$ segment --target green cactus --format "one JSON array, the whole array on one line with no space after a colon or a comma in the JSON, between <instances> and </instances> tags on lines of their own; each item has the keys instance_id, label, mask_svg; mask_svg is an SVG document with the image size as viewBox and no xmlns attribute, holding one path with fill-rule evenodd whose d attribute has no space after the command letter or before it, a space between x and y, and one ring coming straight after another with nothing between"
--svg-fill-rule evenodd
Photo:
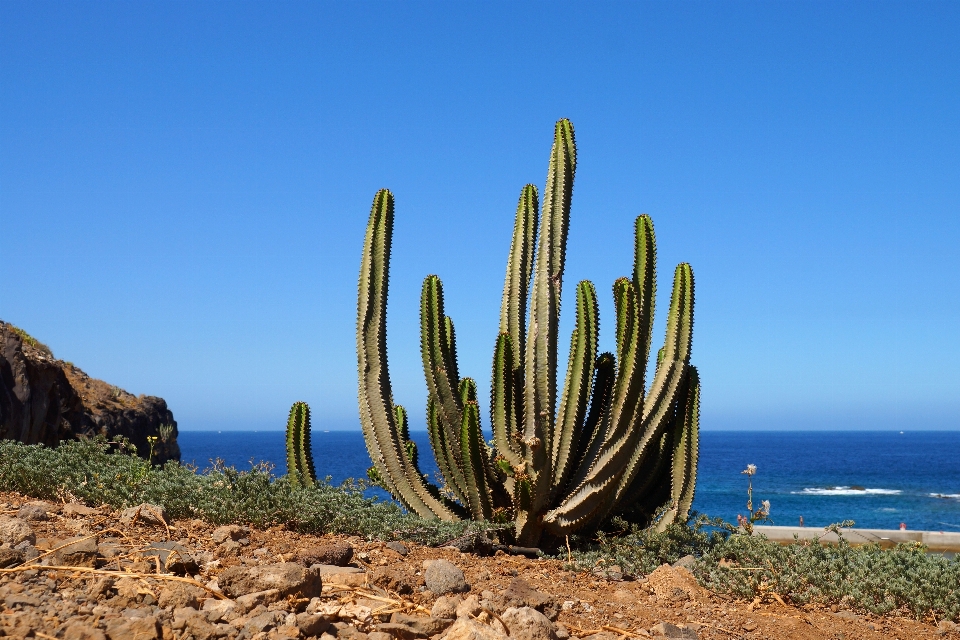
<instances>
[{"instance_id":1,"label":"green cactus","mask_svg":"<svg viewBox=\"0 0 960 640\"><path fill-rule=\"evenodd\" d=\"M304 402L296 402L292 405L289 415L286 430L286 441L288 476L294 485L304 487L311 487L316 485L315 469L312 456L310 433L310 413L309 406Z\"/></svg>"},{"instance_id":2,"label":"green cactus","mask_svg":"<svg viewBox=\"0 0 960 640\"><path fill-rule=\"evenodd\" d=\"M405 506L425 517L489 519L494 512L513 514L517 542L536 545L544 533L560 536L597 525L614 514L645 523L659 506L668 502L668 510L657 526L685 518L693 499L697 461L699 382L695 368L689 365L694 303L692 269L685 262L676 268L664 346L658 353L654 377L648 387L646 376L651 347L656 287L656 246L652 220L644 214L636 219L634 276L614 282L616 354L598 354L599 320L595 287L585 280L576 288L576 323L571 337L566 376L558 402L557 365L559 311L576 156L574 130L568 119L557 122L541 212L536 187L527 184L521 191L507 265L500 315L500 332L494 348L490 406L494 448L490 451L483 441L474 380L459 377L453 320L444 314L442 282L436 275L426 277L421 294L421 351L428 392L427 427L438 466L453 500L445 499L416 472L416 461L401 452L407 441L404 413L394 410L386 365L386 298L393 211L393 196L384 189L374 199L362 260L358 312L358 352L361 422L378 477Z\"/></svg>"}]
</instances>

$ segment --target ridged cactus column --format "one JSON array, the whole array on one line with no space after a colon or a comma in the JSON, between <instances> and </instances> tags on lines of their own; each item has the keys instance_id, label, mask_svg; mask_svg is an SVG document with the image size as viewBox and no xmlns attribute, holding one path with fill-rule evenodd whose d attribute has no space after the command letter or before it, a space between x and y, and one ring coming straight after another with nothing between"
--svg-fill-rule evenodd
<instances>
[{"instance_id":1,"label":"ridged cactus column","mask_svg":"<svg viewBox=\"0 0 960 640\"><path fill-rule=\"evenodd\" d=\"M312 455L310 429L311 431L309 406L304 402L296 402L292 405L289 415L286 430L286 443L288 476L292 484L303 487L312 487L317 483Z\"/></svg>"}]
</instances>

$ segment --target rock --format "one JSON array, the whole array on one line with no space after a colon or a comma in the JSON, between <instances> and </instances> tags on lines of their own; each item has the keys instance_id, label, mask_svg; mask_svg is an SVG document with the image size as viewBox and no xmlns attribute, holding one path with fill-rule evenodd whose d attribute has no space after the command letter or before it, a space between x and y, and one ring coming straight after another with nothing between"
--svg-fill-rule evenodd
<instances>
[{"instance_id":1,"label":"rock","mask_svg":"<svg viewBox=\"0 0 960 640\"><path fill-rule=\"evenodd\" d=\"M171 628L178 630L182 630L184 634L179 634L175 637L191 637L195 640L211 640L228 636L231 628L212 624L205 615L192 608L180 608L174 610L174 618Z\"/></svg>"},{"instance_id":2,"label":"rock","mask_svg":"<svg viewBox=\"0 0 960 640\"><path fill-rule=\"evenodd\" d=\"M698 635L696 630L685 625L677 625L667 622L661 622L651 627L651 633L668 638L676 638L693 640L697 640Z\"/></svg>"},{"instance_id":3,"label":"rock","mask_svg":"<svg viewBox=\"0 0 960 640\"><path fill-rule=\"evenodd\" d=\"M501 618L508 628L512 640L558 640L551 621L542 613L530 607L510 607L501 614Z\"/></svg>"},{"instance_id":4,"label":"rock","mask_svg":"<svg viewBox=\"0 0 960 640\"><path fill-rule=\"evenodd\" d=\"M36 504L32 504L28 503L21 506L18 511L17 516L19 518L28 521L42 521L49 520L50 517L46 509Z\"/></svg>"},{"instance_id":5,"label":"rock","mask_svg":"<svg viewBox=\"0 0 960 640\"><path fill-rule=\"evenodd\" d=\"M205 597L206 591L192 585L181 582L173 582L161 589L158 596L158 606L165 609L186 608L199 608L201 599Z\"/></svg>"},{"instance_id":6,"label":"rock","mask_svg":"<svg viewBox=\"0 0 960 640\"><path fill-rule=\"evenodd\" d=\"M419 582L418 578L408 569L403 566L377 567L369 572L368 579L370 583L389 591L402 595L410 594L414 592Z\"/></svg>"},{"instance_id":7,"label":"rock","mask_svg":"<svg viewBox=\"0 0 960 640\"><path fill-rule=\"evenodd\" d=\"M239 557L243 545L236 541L230 540L226 540L215 549L215 557L220 558Z\"/></svg>"},{"instance_id":8,"label":"rock","mask_svg":"<svg viewBox=\"0 0 960 640\"><path fill-rule=\"evenodd\" d=\"M394 551L402 556L405 556L409 554L409 550L406 545L400 542L396 541L391 541L386 543L386 547Z\"/></svg>"},{"instance_id":9,"label":"rock","mask_svg":"<svg viewBox=\"0 0 960 640\"><path fill-rule=\"evenodd\" d=\"M492 627L468 618L459 618L448 630L443 640L508 640L509 637L496 630Z\"/></svg>"},{"instance_id":10,"label":"rock","mask_svg":"<svg viewBox=\"0 0 960 640\"><path fill-rule=\"evenodd\" d=\"M470 595L461 601L457 606L455 616L457 618L465 617L470 618L476 617L480 613L482 609L480 601L477 595Z\"/></svg>"},{"instance_id":11,"label":"rock","mask_svg":"<svg viewBox=\"0 0 960 640\"><path fill-rule=\"evenodd\" d=\"M582 639L583 640L620 640L622 636L610 632L602 631L597 633L593 634Z\"/></svg>"},{"instance_id":12,"label":"rock","mask_svg":"<svg viewBox=\"0 0 960 640\"><path fill-rule=\"evenodd\" d=\"M693 575L688 569L681 567L674 567L664 564L648 576L648 582L657 598L668 601L682 601L690 599L694 600L708 598L710 594L699 585Z\"/></svg>"},{"instance_id":13,"label":"rock","mask_svg":"<svg viewBox=\"0 0 960 640\"><path fill-rule=\"evenodd\" d=\"M123 510L120 516L120 522L125 525L130 525L135 521L140 524L153 525L163 525L169 520L168 515L162 506L141 503L140 505L128 508Z\"/></svg>"},{"instance_id":14,"label":"rock","mask_svg":"<svg viewBox=\"0 0 960 640\"><path fill-rule=\"evenodd\" d=\"M65 545L54 553L54 563L61 566L71 566L95 568L99 552L96 538L84 537L67 539L60 545Z\"/></svg>"},{"instance_id":15,"label":"rock","mask_svg":"<svg viewBox=\"0 0 960 640\"><path fill-rule=\"evenodd\" d=\"M212 532L211 537L216 544L221 544L228 540L237 541L250 532L248 528L235 525L225 525L217 528Z\"/></svg>"},{"instance_id":16,"label":"rock","mask_svg":"<svg viewBox=\"0 0 960 640\"><path fill-rule=\"evenodd\" d=\"M106 640L105 634L95 627L83 621L76 620L67 623L63 631L63 640Z\"/></svg>"},{"instance_id":17,"label":"rock","mask_svg":"<svg viewBox=\"0 0 960 640\"><path fill-rule=\"evenodd\" d=\"M463 599L461 595L444 595L436 599L431 611L431 615L436 618L449 619L455 619L458 606Z\"/></svg>"},{"instance_id":18,"label":"rock","mask_svg":"<svg viewBox=\"0 0 960 640\"><path fill-rule=\"evenodd\" d=\"M19 549L15 549L7 547L0 547L0 568L5 568L23 563L25 560L25 555L23 551Z\"/></svg>"},{"instance_id":19,"label":"rock","mask_svg":"<svg viewBox=\"0 0 960 640\"><path fill-rule=\"evenodd\" d=\"M90 516L98 514L98 510L80 503L69 503L63 506L62 511L63 515L68 516Z\"/></svg>"},{"instance_id":20,"label":"rock","mask_svg":"<svg viewBox=\"0 0 960 640\"><path fill-rule=\"evenodd\" d=\"M5 322L0 321L0 370L5 372L0 378L0 439L12 439L28 444L44 444L52 448L65 440L102 435L108 440L116 440L117 436L126 437L134 444L139 455L147 458L150 448L146 437L159 435L160 425L171 425L172 429L167 441L156 441L153 460L159 463L180 459L176 422L163 399L151 396L135 396L103 381L91 378L76 366L56 359L48 348Z\"/></svg>"},{"instance_id":21,"label":"rock","mask_svg":"<svg viewBox=\"0 0 960 640\"><path fill-rule=\"evenodd\" d=\"M378 631L373 631L368 634L368 640L394 640L390 634ZM334 638L329 634L323 634L329 638ZM322 637L321 640L325 640Z\"/></svg>"},{"instance_id":22,"label":"rock","mask_svg":"<svg viewBox=\"0 0 960 640\"><path fill-rule=\"evenodd\" d=\"M233 600L225 600L214 598L209 598L203 601L201 610L205 613L209 622L216 623L229 618L238 610L238 606Z\"/></svg>"},{"instance_id":23,"label":"rock","mask_svg":"<svg viewBox=\"0 0 960 640\"><path fill-rule=\"evenodd\" d=\"M402 624L412 629L423 636L432 636L441 633L451 625L455 621L452 619L439 618L433 617L413 616L397 612L391 615L390 622L397 624Z\"/></svg>"},{"instance_id":24,"label":"rock","mask_svg":"<svg viewBox=\"0 0 960 640\"><path fill-rule=\"evenodd\" d=\"M561 609L561 604L556 598L537 590L521 578L514 578L503 593L501 597L492 599L492 604L499 613L507 608L512 607L516 608L529 607L541 612L551 621L555 621Z\"/></svg>"},{"instance_id":25,"label":"rock","mask_svg":"<svg viewBox=\"0 0 960 640\"><path fill-rule=\"evenodd\" d=\"M178 575L194 575L200 567L187 548L177 542L169 541L149 543L141 553L146 558L159 557L161 566L166 572Z\"/></svg>"},{"instance_id":26,"label":"rock","mask_svg":"<svg viewBox=\"0 0 960 640\"><path fill-rule=\"evenodd\" d=\"M354 626L352 625L341 623L337 623L334 625L336 628L336 640L369 640L367 634L360 631ZM324 633L321 637L326 636L330 634Z\"/></svg>"},{"instance_id":27,"label":"rock","mask_svg":"<svg viewBox=\"0 0 960 640\"><path fill-rule=\"evenodd\" d=\"M470 586L466 583L463 571L447 560L439 559L429 564L424 573L424 577L427 589L438 595L469 591Z\"/></svg>"},{"instance_id":28,"label":"rock","mask_svg":"<svg viewBox=\"0 0 960 640\"><path fill-rule=\"evenodd\" d=\"M285 618L285 614L280 611L266 611L249 619L243 627L243 632L249 637L261 632L276 628L281 625Z\"/></svg>"},{"instance_id":29,"label":"rock","mask_svg":"<svg viewBox=\"0 0 960 640\"><path fill-rule=\"evenodd\" d=\"M672 566L675 568L682 567L688 570L692 570L696 564L696 560L693 555L688 554L682 557L675 562Z\"/></svg>"},{"instance_id":30,"label":"rock","mask_svg":"<svg viewBox=\"0 0 960 640\"><path fill-rule=\"evenodd\" d=\"M158 619L154 616L146 616L148 617L111 619L106 621L106 633L110 640L159 640L161 634Z\"/></svg>"},{"instance_id":31,"label":"rock","mask_svg":"<svg viewBox=\"0 0 960 640\"><path fill-rule=\"evenodd\" d=\"M554 625L554 631L556 636L558 640L568 640L570 637L569 631L565 625L558 623Z\"/></svg>"},{"instance_id":32,"label":"rock","mask_svg":"<svg viewBox=\"0 0 960 640\"><path fill-rule=\"evenodd\" d=\"M251 593L241 596L236 599L236 607L243 613L249 612L259 606L267 606L282 599L282 597L279 589L275 588Z\"/></svg>"},{"instance_id":33,"label":"rock","mask_svg":"<svg viewBox=\"0 0 960 640\"><path fill-rule=\"evenodd\" d=\"M326 583L348 586L365 586L367 583L367 574L361 569L354 567L340 567L332 565L313 565L311 569L318 571Z\"/></svg>"},{"instance_id":34,"label":"rock","mask_svg":"<svg viewBox=\"0 0 960 640\"><path fill-rule=\"evenodd\" d=\"M322 585L320 572L294 563L284 563L253 567L231 567L221 573L218 580L219 586L225 595L234 597L272 589L278 589L282 598L291 595L306 598L320 596Z\"/></svg>"},{"instance_id":35,"label":"rock","mask_svg":"<svg viewBox=\"0 0 960 640\"><path fill-rule=\"evenodd\" d=\"M937 626L937 631L938 635L945 635L952 632L957 632L960 628L957 624L951 621L947 620L941 620Z\"/></svg>"},{"instance_id":36,"label":"rock","mask_svg":"<svg viewBox=\"0 0 960 640\"><path fill-rule=\"evenodd\" d=\"M92 583L88 592L88 596L94 599L98 599L109 593L114 588L115 578L111 576L103 576Z\"/></svg>"},{"instance_id":37,"label":"rock","mask_svg":"<svg viewBox=\"0 0 960 640\"><path fill-rule=\"evenodd\" d=\"M330 622L324 616L317 614L301 613L296 615L296 625L304 636L319 636L330 628Z\"/></svg>"},{"instance_id":38,"label":"rock","mask_svg":"<svg viewBox=\"0 0 960 640\"><path fill-rule=\"evenodd\" d=\"M4 543L14 547L25 541L32 545L36 544L36 536L33 530L27 522L19 518L4 516L0 516L0 543Z\"/></svg>"},{"instance_id":39,"label":"rock","mask_svg":"<svg viewBox=\"0 0 960 640\"><path fill-rule=\"evenodd\" d=\"M383 623L375 625L374 629L383 633L387 633L393 637L402 640L413 640L416 638L425 638L425 634L403 624L390 622L392 623Z\"/></svg>"},{"instance_id":40,"label":"rock","mask_svg":"<svg viewBox=\"0 0 960 640\"><path fill-rule=\"evenodd\" d=\"M298 551L295 557L295 561L306 566L311 566L315 564L331 565L344 567L352 560L354 552L352 545L344 542L332 542L328 543L323 543L316 546L302 549Z\"/></svg>"}]
</instances>

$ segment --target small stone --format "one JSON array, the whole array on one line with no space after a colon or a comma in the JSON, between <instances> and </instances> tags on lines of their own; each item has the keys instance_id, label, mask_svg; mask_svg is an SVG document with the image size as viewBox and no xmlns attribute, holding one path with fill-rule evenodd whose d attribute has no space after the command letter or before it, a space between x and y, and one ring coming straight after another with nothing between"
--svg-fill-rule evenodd
<instances>
[{"instance_id":1,"label":"small stone","mask_svg":"<svg viewBox=\"0 0 960 640\"><path fill-rule=\"evenodd\" d=\"M216 544L220 544L228 540L237 541L250 531L244 527L236 525L225 525L215 529L210 536Z\"/></svg>"},{"instance_id":2,"label":"small stone","mask_svg":"<svg viewBox=\"0 0 960 640\"><path fill-rule=\"evenodd\" d=\"M168 516L165 510L162 506L145 503L141 503L140 505L123 510L119 518L121 523L125 525L130 525L135 522L140 524L151 525L164 525L168 520Z\"/></svg>"},{"instance_id":3,"label":"small stone","mask_svg":"<svg viewBox=\"0 0 960 640\"><path fill-rule=\"evenodd\" d=\"M433 617L413 616L397 612L391 615L390 622L404 625L411 628L420 634L426 636L433 636L441 633L449 627L455 621L451 619Z\"/></svg>"},{"instance_id":4,"label":"small stone","mask_svg":"<svg viewBox=\"0 0 960 640\"><path fill-rule=\"evenodd\" d=\"M418 579L414 576L410 570L402 566L395 566L391 567L378 567L369 572L368 578L370 583L384 589L402 595L412 594L418 585Z\"/></svg>"},{"instance_id":5,"label":"small stone","mask_svg":"<svg viewBox=\"0 0 960 640\"><path fill-rule=\"evenodd\" d=\"M199 570L199 566L187 548L176 542L165 541L161 542L153 542L147 545L142 553L143 557L159 557L161 565L166 572L178 575L192 575Z\"/></svg>"},{"instance_id":6,"label":"small stone","mask_svg":"<svg viewBox=\"0 0 960 640\"><path fill-rule=\"evenodd\" d=\"M32 545L36 544L36 536L29 524L24 520L6 516L0 516L0 543L4 543L14 547L25 541Z\"/></svg>"},{"instance_id":7,"label":"small stone","mask_svg":"<svg viewBox=\"0 0 960 640\"><path fill-rule=\"evenodd\" d=\"M945 635L948 633L960 631L960 626L953 622L948 620L941 620L937 626L937 631L938 635Z\"/></svg>"},{"instance_id":8,"label":"small stone","mask_svg":"<svg viewBox=\"0 0 960 640\"><path fill-rule=\"evenodd\" d=\"M394 551L402 556L405 556L409 554L409 550L407 546L400 542L396 541L391 541L386 543L386 547Z\"/></svg>"},{"instance_id":9,"label":"small stone","mask_svg":"<svg viewBox=\"0 0 960 640\"><path fill-rule=\"evenodd\" d=\"M556 636L558 640L568 640L570 637L569 631L565 625L558 623L554 625L554 631Z\"/></svg>"},{"instance_id":10,"label":"small stone","mask_svg":"<svg viewBox=\"0 0 960 640\"><path fill-rule=\"evenodd\" d=\"M267 606L282 599L279 589L270 589L243 595L236 599L236 605L239 610L244 613L249 612L259 606Z\"/></svg>"},{"instance_id":11,"label":"small stone","mask_svg":"<svg viewBox=\"0 0 960 640\"><path fill-rule=\"evenodd\" d=\"M158 596L158 607L166 609L184 608L187 607L197 609L200 605L200 601L204 597L206 592L199 588L191 585L180 582L175 582L161 589Z\"/></svg>"},{"instance_id":12,"label":"small stone","mask_svg":"<svg viewBox=\"0 0 960 640\"><path fill-rule=\"evenodd\" d=\"M228 596L234 597L272 589L278 589L282 598L291 595L308 598L321 595L322 583L320 573L312 568L307 568L295 563L281 563L283 564L264 565L257 567L231 567L222 572L218 579L220 589Z\"/></svg>"},{"instance_id":13,"label":"small stone","mask_svg":"<svg viewBox=\"0 0 960 640\"><path fill-rule=\"evenodd\" d=\"M278 611L266 611L251 618L243 627L243 632L249 637L261 632L276 628L282 623L285 617L285 613Z\"/></svg>"},{"instance_id":14,"label":"small stone","mask_svg":"<svg viewBox=\"0 0 960 640\"><path fill-rule=\"evenodd\" d=\"M431 615L436 618L449 619L455 619L458 606L463 599L461 595L445 595L438 598L435 602L431 610Z\"/></svg>"},{"instance_id":15,"label":"small stone","mask_svg":"<svg viewBox=\"0 0 960 640\"><path fill-rule=\"evenodd\" d=\"M91 516L99 513L100 512L96 509L80 503L68 503L63 506L62 511L63 515L68 516Z\"/></svg>"},{"instance_id":16,"label":"small stone","mask_svg":"<svg viewBox=\"0 0 960 640\"><path fill-rule=\"evenodd\" d=\"M508 636L498 631L492 627L468 618L459 618L449 629L444 636L444 640L507 640Z\"/></svg>"},{"instance_id":17,"label":"small stone","mask_svg":"<svg viewBox=\"0 0 960 640\"><path fill-rule=\"evenodd\" d=\"M76 620L68 623L63 631L63 640L106 640L106 636L102 631L91 625L85 622Z\"/></svg>"},{"instance_id":18,"label":"small stone","mask_svg":"<svg viewBox=\"0 0 960 640\"><path fill-rule=\"evenodd\" d=\"M132 639L141 640L160 640L160 625L155 615L145 617L111 619L106 621L106 633L110 640L128 640Z\"/></svg>"},{"instance_id":19,"label":"small stone","mask_svg":"<svg viewBox=\"0 0 960 640\"><path fill-rule=\"evenodd\" d=\"M2 547L0 550L0 568L5 568L25 562L25 555L23 551L19 549L15 549L7 547Z\"/></svg>"},{"instance_id":20,"label":"small stone","mask_svg":"<svg viewBox=\"0 0 960 640\"><path fill-rule=\"evenodd\" d=\"M301 613L296 615L296 625L304 636L319 636L330 628L330 623L323 615L306 613Z\"/></svg>"},{"instance_id":21,"label":"small stone","mask_svg":"<svg viewBox=\"0 0 960 640\"><path fill-rule=\"evenodd\" d=\"M430 563L424 573L424 577L427 589L439 595L469 591L469 586L466 582L463 572L457 567L447 560L440 559Z\"/></svg>"},{"instance_id":22,"label":"small stone","mask_svg":"<svg viewBox=\"0 0 960 640\"><path fill-rule=\"evenodd\" d=\"M239 557L242 547L241 543L231 540L226 540L226 541L218 545L215 550L215 557L220 558Z\"/></svg>"},{"instance_id":23,"label":"small stone","mask_svg":"<svg viewBox=\"0 0 960 640\"><path fill-rule=\"evenodd\" d=\"M475 617L481 612L482 608L479 599L477 595L470 595L460 602L456 608L455 617L458 618L464 617L471 618Z\"/></svg>"},{"instance_id":24,"label":"small stone","mask_svg":"<svg viewBox=\"0 0 960 640\"><path fill-rule=\"evenodd\" d=\"M747 621L741 626L745 631L750 632L754 631L758 626L757 622L751 621Z\"/></svg>"},{"instance_id":25,"label":"small stone","mask_svg":"<svg viewBox=\"0 0 960 640\"><path fill-rule=\"evenodd\" d=\"M696 560L693 555L688 554L682 557L672 564L673 568L682 567L692 571L696 563Z\"/></svg>"},{"instance_id":26,"label":"small stone","mask_svg":"<svg viewBox=\"0 0 960 640\"><path fill-rule=\"evenodd\" d=\"M660 622L650 630L655 635L659 635L668 638L677 638L682 639L697 640L698 636L696 630L685 626L680 626L667 622Z\"/></svg>"},{"instance_id":27,"label":"small stone","mask_svg":"<svg viewBox=\"0 0 960 640\"><path fill-rule=\"evenodd\" d=\"M209 598L203 601L201 610L206 614L208 620L212 623L216 623L228 618L234 612L238 609L238 605L233 600L225 600L214 598Z\"/></svg>"},{"instance_id":28,"label":"small stone","mask_svg":"<svg viewBox=\"0 0 960 640\"><path fill-rule=\"evenodd\" d=\"M378 631L373 631L368 634L368 640L393 640L393 638L390 634ZM323 634L329 638L334 638L329 634ZM324 640L323 636L321 636L321 640Z\"/></svg>"},{"instance_id":29,"label":"small stone","mask_svg":"<svg viewBox=\"0 0 960 640\"><path fill-rule=\"evenodd\" d=\"M73 566L94 568L99 554L98 546L96 538L85 537L68 539L56 546L65 545L54 553L54 563L61 566Z\"/></svg>"},{"instance_id":30,"label":"small stone","mask_svg":"<svg viewBox=\"0 0 960 640\"><path fill-rule=\"evenodd\" d=\"M393 622L377 624L374 628L378 631L390 634L391 636L400 640L413 640L417 638L423 638L427 635L403 624Z\"/></svg>"},{"instance_id":31,"label":"small stone","mask_svg":"<svg viewBox=\"0 0 960 640\"><path fill-rule=\"evenodd\" d=\"M341 542L330 542L320 544L313 547L306 548L299 550L295 556L295 561L306 566L311 566L315 564L333 565L343 567L347 565L352 560L354 553L354 549L349 543Z\"/></svg>"},{"instance_id":32,"label":"small stone","mask_svg":"<svg viewBox=\"0 0 960 640\"><path fill-rule=\"evenodd\" d=\"M42 521L49 520L50 517L47 510L36 504L32 504L28 503L21 506L18 511L17 517L27 521Z\"/></svg>"},{"instance_id":33,"label":"small stone","mask_svg":"<svg viewBox=\"0 0 960 640\"><path fill-rule=\"evenodd\" d=\"M537 590L524 580L520 578L514 578L503 593L506 606L519 608L530 607L542 613L551 621L555 621L559 614L561 607L556 598Z\"/></svg>"},{"instance_id":34,"label":"small stone","mask_svg":"<svg viewBox=\"0 0 960 640\"><path fill-rule=\"evenodd\" d=\"M542 613L530 607L517 608L513 607L507 609L500 615L510 631L511 640L558 640L551 621Z\"/></svg>"}]
</instances>

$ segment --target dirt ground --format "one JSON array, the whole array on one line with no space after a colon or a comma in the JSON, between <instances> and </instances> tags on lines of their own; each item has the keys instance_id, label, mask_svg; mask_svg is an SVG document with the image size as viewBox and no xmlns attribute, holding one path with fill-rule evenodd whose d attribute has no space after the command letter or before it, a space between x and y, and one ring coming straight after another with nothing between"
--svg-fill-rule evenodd
<instances>
[{"instance_id":1,"label":"dirt ground","mask_svg":"<svg viewBox=\"0 0 960 640\"><path fill-rule=\"evenodd\" d=\"M563 569L561 562L503 554L483 557L449 548L429 548L406 543L400 547L353 537L304 535L281 529L218 528L196 520L159 520L145 509L132 520L118 511L36 502L19 494L0 493L0 520L27 522L36 541L20 543L12 563L0 548L0 554L0 622L0 636L95 640L128 635L149 638L155 631L135 632L145 615L156 621L155 638L171 639L233 637L245 638L334 637L355 640L385 640L388 629L375 627L393 614L429 616L439 596L426 589L424 561L445 559L461 570L470 590L459 597L474 595L489 603L522 580L557 611L555 625L559 637L611 640L657 636L698 638L766 640L960 638L956 625L891 616L872 616L814 606L794 607L772 598L756 603L714 594L699 587L686 569L664 566L645 578L619 582ZM204 612L224 599L219 582L231 567L251 568L293 562L308 566L312 549L341 548L352 547L351 574L325 573L323 592L311 600L290 596L275 602L249 602L231 617L210 616L192 626L188 614ZM197 563L180 577L158 575L162 562L145 551L149 543L176 540ZM335 603L369 606L374 617L352 621L344 614L322 634L308 631L319 615L330 617ZM89 555L66 556L57 548L76 538L96 541ZM275 619L258 630L255 622L271 614ZM180 588L193 590L195 600L181 598ZM671 623L685 635L672 635L662 623ZM76 568L62 564L72 558ZM28 503L37 509L21 509Z\"/></svg>"}]
</instances>

